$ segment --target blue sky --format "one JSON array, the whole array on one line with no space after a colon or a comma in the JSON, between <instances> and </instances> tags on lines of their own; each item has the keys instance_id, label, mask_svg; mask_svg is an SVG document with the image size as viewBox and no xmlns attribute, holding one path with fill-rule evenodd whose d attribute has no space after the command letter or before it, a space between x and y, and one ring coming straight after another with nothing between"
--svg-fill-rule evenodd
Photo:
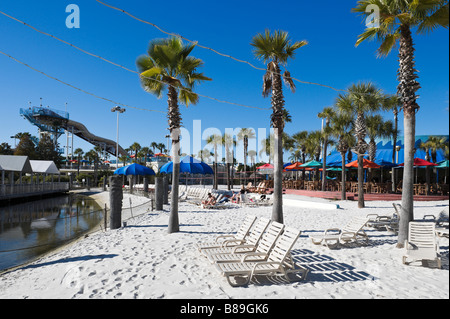
<instances>
[{"instance_id":1,"label":"blue sky","mask_svg":"<svg viewBox=\"0 0 450 319\"><path fill-rule=\"evenodd\" d=\"M170 2L133 0L128 1L104 0L109 4L123 9L168 31L180 34L187 38L263 68L263 63L254 58L250 41L254 35L267 29L288 31L293 40L307 40L310 44L299 49L295 59L287 67L292 76L304 81L320 83L343 89L359 81L372 81L387 93L396 93L397 52L393 52L386 58L377 58L375 52L378 46L376 42L363 43L356 49L354 45L357 37L364 29L363 19L350 11L357 1L344 0L340 1L326 0L319 5L314 1L232 1L223 2L200 0L188 2L175 0ZM155 28L137 21L122 13L106 7L93 0L39 1L1 0L0 10L84 49L132 69L136 69L135 62L138 55L145 54L150 40L167 37ZM82 53L0 14L0 50L46 73L94 94L136 107L163 111L167 111L167 100L165 95L160 99L142 90L137 75ZM114 104L92 97L46 77L0 54L0 142L15 143L10 137L18 132L29 132L37 136L37 129L19 115L19 109L39 104L42 96L44 106L64 111L67 102L71 120L82 122L93 134L116 140L116 115L110 111ZM416 135L449 134L449 43L448 30L441 29L427 36L414 36L417 69L421 86L416 128ZM261 94L263 72L198 47L191 53L204 61L203 73L214 80L197 86L197 92L222 100L265 108L270 107L270 98L263 98ZM201 98L199 104L189 107L181 106L184 127L192 133L194 120L201 120L201 130L214 127L225 133L225 128L251 127L268 129L270 111L236 106ZM292 134L299 131L321 129L321 120L316 116L324 107L332 105L338 93L330 89L318 86L296 83L298 89L294 94L285 89L285 102L294 122L286 125L286 132ZM120 144L125 148L136 142L148 147L152 141L164 142L167 132L167 115L129 108L120 118ZM66 28L66 6L73 3L80 7L80 29ZM75 137L74 146L89 150L93 146ZM63 147L66 141L64 134L59 141ZM386 119L392 119L391 113L384 113ZM400 130L404 118L400 115Z\"/></svg>"}]
</instances>

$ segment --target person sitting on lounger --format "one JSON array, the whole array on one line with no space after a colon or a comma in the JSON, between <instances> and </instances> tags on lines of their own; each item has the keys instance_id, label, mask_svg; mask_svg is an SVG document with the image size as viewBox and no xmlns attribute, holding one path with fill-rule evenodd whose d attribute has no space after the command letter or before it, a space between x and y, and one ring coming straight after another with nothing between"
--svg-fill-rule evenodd
<instances>
[{"instance_id":1,"label":"person sitting on lounger","mask_svg":"<svg viewBox=\"0 0 450 319\"><path fill-rule=\"evenodd\" d=\"M208 193L208 197L207 199L202 201L202 204L205 205L209 205L214 206L216 204L216 200L214 196L210 193Z\"/></svg>"}]
</instances>

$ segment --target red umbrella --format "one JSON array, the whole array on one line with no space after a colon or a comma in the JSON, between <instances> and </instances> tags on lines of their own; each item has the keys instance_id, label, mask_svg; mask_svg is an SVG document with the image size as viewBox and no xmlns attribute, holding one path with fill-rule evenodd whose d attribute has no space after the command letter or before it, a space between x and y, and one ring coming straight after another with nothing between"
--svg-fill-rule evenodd
<instances>
[{"instance_id":1,"label":"red umbrella","mask_svg":"<svg viewBox=\"0 0 450 319\"><path fill-rule=\"evenodd\" d=\"M258 169L272 169L275 167L271 164L265 164L263 165L256 168Z\"/></svg>"},{"instance_id":2,"label":"red umbrella","mask_svg":"<svg viewBox=\"0 0 450 319\"><path fill-rule=\"evenodd\" d=\"M366 159L363 159L363 168L380 168L381 166L373 162ZM356 160L352 162L345 165L345 167L358 167L358 161Z\"/></svg>"},{"instance_id":3,"label":"red umbrella","mask_svg":"<svg viewBox=\"0 0 450 319\"><path fill-rule=\"evenodd\" d=\"M414 158L414 162L413 165L416 166L438 166L438 164L432 163L422 159L418 158ZM404 166L404 163L400 164L398 165L400 166Z\"/></svg>"},{"instance_id":4,"label":"red umbrella","mask_svg":"<svg viewBox=\"0 0 450 319\"><path fill-rule=\"evenodd\" d=\"M304 163L298 162L296 162L290 165L285 167L286 170L299 170L303 168L299 166L303 164Z\"/></svg>"}]
</instances>

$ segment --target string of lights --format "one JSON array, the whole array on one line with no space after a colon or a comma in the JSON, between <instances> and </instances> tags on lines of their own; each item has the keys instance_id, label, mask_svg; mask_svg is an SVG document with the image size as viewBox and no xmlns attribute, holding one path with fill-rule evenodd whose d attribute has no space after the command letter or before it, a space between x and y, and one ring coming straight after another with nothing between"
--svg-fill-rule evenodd
<instances>
[{"instance_id":1,"label":"string of lights","mask_svg":"<svg viewBox=\"0 0 450 319\"><path fill-rule=\"evenodd\" d=\"M0 15L1 14L26 26L32 29L37 32L50 37L71 47L81 52L93 57L100 59L105 62L113 65L120 68L132 73L136 74L142 78L146 78L166 85L173 86L166 82L156 79L143 76L138 72L122 65L114 62L105 58L81 48L71 43L57 37L51 34L41 30L2 11L0 11ZM265 108L237 103L224 100L216 98L202 94L196 92L197 95L201 97L216 101L216 102L228 104L238 106L257 109L262 110L269 110L272 108ZM177 89L192 92L188 89L184 88L174 87Z\"/></svg>"},{"instance_id":2,"label":"string of lights","mask_svg":"<svg viewBox=\"0 0 450 319\"><path fill-rule=\"evenodd\" d=\"M0 51L0 55L1 54L27 67L45 76L61 83L72 88L84 93L92 96L96 98L101 99L114 104L123 106L124 107L131 108L143 111L157 112L158 113L166 114L166 112L162 111L143 108L141 108L118 102L111 99L100 96L82 89L71 84L61 80L42 71L37 69L22 61L2 51Z\"/></svg>"},{"instance_id":3,"label":"string of lights","mask_svg":"<svg viewBox=\"0 0 450 319\"><path fill-rule=\"evenodd\" d=\"M100 0L95 0L99 3L105 6L123 13L138 21L143 23L154 27L166 35L178 37L199 47L213 52L221 56L226 57L238 62L246 64L253 68L257 70L261 70L267 73L268 69L258 67L249 62L245 60L239 59L227 54L222 53L214 49L200 44L196 41L191 40L181 35L172 32L166 31L157 25L148 21L141 19L126 11L120 8L115 7L104 2ZM314 85L323 87L331 89L338 92L348 92L347 90L341 89L336 88L329 85L301 80L297 78L284 76L286 78L291 79L297 82L304 84ZM272 71L268 72L283 76L282 74Z\"/></svg>"}]
</instances>

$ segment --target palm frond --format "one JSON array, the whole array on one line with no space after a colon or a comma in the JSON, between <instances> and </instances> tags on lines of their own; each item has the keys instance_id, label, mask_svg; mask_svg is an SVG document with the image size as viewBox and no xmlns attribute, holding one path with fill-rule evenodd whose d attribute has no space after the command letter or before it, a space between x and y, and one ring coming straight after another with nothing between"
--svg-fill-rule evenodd
<instances>
[{"instance_id":1,"label":"palm frond","mask_svg":"<svg viewBox=\"0 0 450 319\"><path fill-rule=\"evenodd\" d=\"M285 72L283 74L283 80L286 85L290 88L293 93L295 93L296 89L296 87L294 82L289 71L285 70Z\"/></svg>"}]
</instances>

